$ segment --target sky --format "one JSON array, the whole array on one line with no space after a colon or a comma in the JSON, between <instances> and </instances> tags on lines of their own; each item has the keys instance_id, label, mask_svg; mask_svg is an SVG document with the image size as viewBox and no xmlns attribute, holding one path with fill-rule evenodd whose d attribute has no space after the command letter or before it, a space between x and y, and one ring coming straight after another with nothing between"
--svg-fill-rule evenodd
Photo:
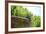
<instances>
[{"instance_id":1,"label":"sky","mask_svg":"<svg viewBox=\"0 0 46 34\"><path fill-rule=\"evenodd\" d=\"M41 7L39 6L32 6L28 7L24 7L28 9L28 11L33 13L33 15L40 16L41 14Z\"/></svg>"}]
</instances>

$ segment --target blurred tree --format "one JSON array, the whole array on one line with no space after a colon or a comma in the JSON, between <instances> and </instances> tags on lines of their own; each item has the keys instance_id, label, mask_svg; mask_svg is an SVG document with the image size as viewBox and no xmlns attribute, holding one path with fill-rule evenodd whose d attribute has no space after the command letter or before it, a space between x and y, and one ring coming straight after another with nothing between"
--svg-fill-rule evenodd
<instances>
[{"instance_id":1,"label":"blurred tree","mask_svg":"<svg viewBox=\"0 0 46 34\"><path fill-rule=\"evenodd\" d=\"M27 9L28 8L24 8L21 6L12 6L11 10L12 9L11 11L11 15L16 16L26 17L27 15L27 13L29 13Z\"/></svg>"},{"instance_id":2,"label":"blurred tree","mask_svg":"<svg viewBox=\"0 0 46 34\"><path fill-rule=\"evenodd\" d=\"M17 12L13 10L17 7L13 6L11 6L11 16L15 16L15 12Z\"/></svg>"},{"instance_id":3,"label":"blurred tree","mask_svg":"<svg viewBox=\"0 0 46 34\"><path fill-rule=\"evenodd\" d=\"M41 21L40 16L33 16L32 19L31 23L32 21L32 27L40 27Z\"/></svg>"}]
</instances>

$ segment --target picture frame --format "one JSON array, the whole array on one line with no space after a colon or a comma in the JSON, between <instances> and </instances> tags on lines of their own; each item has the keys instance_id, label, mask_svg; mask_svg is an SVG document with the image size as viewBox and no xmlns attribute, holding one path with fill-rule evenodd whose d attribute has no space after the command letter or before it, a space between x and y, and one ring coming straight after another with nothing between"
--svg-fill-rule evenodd
<instances>
[{"instance_id":1,"label":"picture frame","mask_svg":"<svg viewBox=\"0 0 46 34\"><path fill-rule=\"evenodd\" d=\"M41 32L45 31L45 6L44 2L28 2L24 1L26 2L20 1L5 1L5 34L10 33L16 33L29 32ZM10 13L11 9L10 10L11 6L11 5L16 6L25 6L23 7L28 6L26 7L31 6L40 6L42 8L40 9L41 11L40 15L41 13L41 27L42 25L41 29L37 27L36 29L34 28L29 27L31 28L28 27L26 28L21 27L23 28L13 28L15 27L10 28L11 26L11 20L10 22L11 18L11 11ZM18 4L17 5L17 3L18 3ZM36 7L36 9L37 9L37 8ZM13 19L12 20L13 22ZM12 24L12 26L13 26L13 25Z\"/></svg>"}]
</instances>

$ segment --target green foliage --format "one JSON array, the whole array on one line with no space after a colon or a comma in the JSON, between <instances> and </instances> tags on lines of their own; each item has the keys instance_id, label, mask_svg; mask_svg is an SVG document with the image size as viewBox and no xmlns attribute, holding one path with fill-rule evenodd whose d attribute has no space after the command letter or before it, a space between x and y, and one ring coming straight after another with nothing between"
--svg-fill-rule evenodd
<instances>
[{"instance_id":1,"label":"green foliage","mask_svg":"<svg viewBox=\"0 0 46 34\"><path fill-rule=\"evenodd\" d=\"M15 6L11 6L11 15L15 16L16 10L15 12L16 8L15 10L16 7Z\"/></svg>"},{"instance_id":2,"label":"green foliage","mask_svg":"<svg viewBox=\"0 0 46 34\"><path fill-rule=\"evenodd\" d=\"M14 16L18 16L25 17L27 16L27 9L22 7L23 6L12 6L12 10L10 11L13 13L10 13Z\"/></svg>"},{"instance_id":3,"label":"green foliage","mask_svg":"<svg viewBox=\"0 0 46 34\"><path fill-rule=\"evenodd\" d=\"M31 23L32 21L32 27L40 27L40 21L41 23L40 16L33 16L32 19Z\"/></svg>"}]
</instances>

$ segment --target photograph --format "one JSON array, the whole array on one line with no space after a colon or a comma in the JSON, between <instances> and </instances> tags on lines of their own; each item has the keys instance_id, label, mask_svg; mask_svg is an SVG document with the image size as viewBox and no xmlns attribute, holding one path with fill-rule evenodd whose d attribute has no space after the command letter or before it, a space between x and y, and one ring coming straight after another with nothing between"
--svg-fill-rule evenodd
<instances>
[{"instance_id":1,"label":"photograph","mask_svg":"<svg viewBox=\"0 0 46 34\"><path fill-rule=\"evenodd\" d=\"M18 28L31 27L40 27L41 21L41 7L39 6L11 6L11 28Z\"/></svg>"},{"instance_id":2,"label":"photograph","mask_svg":"<svg viewBox=\"0 0 46 34\"><path fill-rule=\"evenodd\" d=\"M44 20L44 15L43 17L44 13L44 8L43 10L44 6L44 3L39 4L41 3L37 3L33 2L35 3L31 2L9 2L8 5L8 32L22 32L26 31L24 32L28 31L32 32L31 31L33 32L34 31L41 31L45 29L43 29L44 27L44 22L43 24Z\"/></svg>"}]
</instances>

